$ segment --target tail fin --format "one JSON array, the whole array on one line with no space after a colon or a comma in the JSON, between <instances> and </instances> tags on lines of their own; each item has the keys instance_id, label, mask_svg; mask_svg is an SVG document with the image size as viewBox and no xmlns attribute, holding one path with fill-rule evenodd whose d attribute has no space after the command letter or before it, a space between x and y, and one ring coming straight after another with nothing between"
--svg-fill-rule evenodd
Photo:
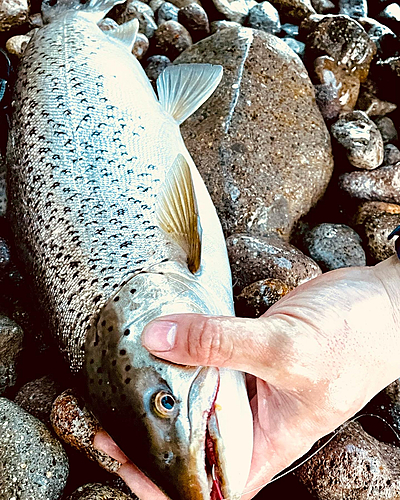
<instances>
[{"instance_id":1,"label":"tail fin","mask_svg":"<svg viewBox=\"0 0 400 500\"><path fill-rule=\"evenodd\" d=\"M67 12L68 11L79 11L92 21L98 23L115 5L123 3L126 0L43 0L42 5L42 13L44 22L48 23Z\"/></svg>"}]
</instances>

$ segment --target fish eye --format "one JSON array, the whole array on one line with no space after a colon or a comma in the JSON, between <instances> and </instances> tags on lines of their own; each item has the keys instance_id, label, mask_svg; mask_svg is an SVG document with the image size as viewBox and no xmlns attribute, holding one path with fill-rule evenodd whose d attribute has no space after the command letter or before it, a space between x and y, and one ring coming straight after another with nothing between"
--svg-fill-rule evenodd
<instances>
[{"instance_id":1,"label":"fish eye","mask_svg":"<svg viewBox=\"0 0 400 500\"><path fill-rule=\"evenodd\" d=\"M162 417L167 417L172 416L175 412L175 407L176 403L175 399L172 394L166 391L160 391L154 395L153 404L156 414Z\"/></svg>"}]
</instances>

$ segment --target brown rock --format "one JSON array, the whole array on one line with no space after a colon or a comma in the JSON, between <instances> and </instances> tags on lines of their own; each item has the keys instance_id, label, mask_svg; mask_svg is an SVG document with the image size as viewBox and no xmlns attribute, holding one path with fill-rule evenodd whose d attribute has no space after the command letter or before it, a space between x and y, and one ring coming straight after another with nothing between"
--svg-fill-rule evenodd
<instances>
[{"instance_id":1,"label":"brown rock","mask_svg":"<svg viewBox=\"0 0 400 500\"><path fill-rule=\"evenodd\" d=\"M17 35L12 37L7 40L6 44L6 48L9 54L11 54L19 58L21 58L24 53L27 46L30 41L34 31L38 30L36 29L25 35Z\"/></svg>"},{"instance_id":2,"label":"brown rock","mask_svg":"<svg viewBox=\"0 0 400 500\"><path fill-rule=\"evenodd\" d=\"M186 28L176 21L166 21L158 27L155 33L155 50L162 53L171 60L173 60L186 49L192 45L192 40L190 35Z\"/></svg>"},{"instance_id":3,"label":"brown rock","mask_svg":"<svg viewBox=\"0 0 400 500\"><path fill-rule=\"evenodd\" d=\"M147 38L151 38L154 34L157 27L154 18L154 13L150 6L139 0L129 0L121 5L117 5L109 16L116 20L118 24L123 24L133 19L138 19L139 23L139 31L144 34Z\"/></svg>"},{"instance_id":4,"label":"brown rock","mask_svg":"<svg viewBox=\"0 0 400 500\"><path fill-rule=\"evenodd\" d=\"M67 500L130 500L133 498L114 488L97 483L89 483L82 486L77 489L77 490L67 497Z\"/></svg>"},{"instance_id":5,"label":"brown rock","mask_svg":"<svg viewBox=\"0 0 400 500\"><path fill-rule=\"evenodd\" d=\"M400 496L400 448L382 443L367 434L358 423L353 422L345 426L332 441L296 471L296 475L307 487L310 492L319 500L397 500Z\"/></svg>"},{"instance_id":6,"label":"brown rock","mask_svg":"<svg viewBox=\"0 0 400 500\"><path fill-rule=\"evenodd\" d=\"M396 109L397 105L393 103L383 100L379 99L376 95L377 89L371 80L367 80L361 87L357 103L356 108L360 110L365 111L368 116L381 116L390 113Z\"/></svg>"},{"instance_id":7,"label":"brown rock","mask_svg":"<svg viewBox=\"0 0 400 500\"><path fill-rule=\"evenodd\" d=\"M231 28L240 28L240 24L236 22L224 20L217 20L212 22L211 21L210 26L211 34L213 34L224 29Z\"/></svg>"},{"instance_id":8,"label":"brown rock","mask_svg":"<svg viewBox=\"0 0 400 500\"><path fill-rule=\"evenodd\" d=\"M313 260L306 256L298 249L273 234L263 238L258 238L243 234L237 234L229 237L226 241L232 273L234 295L239 295L245 287L257 281L267 279L279 279L288 287L295 287L321 274L320 268Z\"/></svg>"},{"instance_id":9,"label":"brown rock","mask_svg":"<svg viewBox=\"0 0 400 500\"><path fill-rule=\"evenodd\" d=\"M17 380L17 374L18 362L22 353L24 333L20 327L14 321L3 315L0 315L0 395L4 393L6 389L14 386Z\"/></svg>"},{"instance_id":10,"label":"brown rock","mask_svg":"<svg viewBox=\"0 0 400 500\"><path fill-rule=\"evenodd\" d=\"M140 61L146 54L149 48L149 41L147 37L143 34L141 33L137 33L136 39L133 47L132 52L136 57Z\"/></svg>"},{"instance_id":11,"label":"brown rock","mask_svg":"<svg viewBox=\"0 0 400 500\"><path fill-rule=\"evenodd\" d=\"M224 68L223 79L212 97L181 126L183 137L207 186L220 217L226 236L239 231L255 235L265 235L274 230L287 239L295 222L311 208L323 194L329 181L333 167L329 135L315 101L313 86L300 59L278 38L263 32L246 28L233 28L223 30L197 43L178 58L175 63L204 63L221 64Z\"/></svg>"},{"instance_id":12,"label":"brown rock","mask_svg":"<svg viewBox=\"0 0 400 500\"><path fill-rule=\"evenodd\" d=\"M0 32L5 32L10 30L16 27L24 24L28 22L29 14L29 5L28 0L1 0L0 7Z\"/></svg>"},{"instance_id":13,"label":"brown rock","mask_svg":"<svg viewBox=\"0 0 400 500\"><path fill-rule=\"evenodd\" d=\"M271 2L276 8L279 12L281 18L283 22L294 22L295 24L301 22L313 14L317 14L310 0L271 0Z\"/></svg>"},{"instance_id":14,"label":"brown rock","mask_svg":"<svg viewBox=\"0 0 400 500\"><path fill-rule=\"evenodd\" d=\"M209 23L206 11L202 7L195 3L189 5L180 9L178 13L178 20L189 32L192 38L194 43L203 38L209 35L210 31Z\"/></svg>"}]
</instances>

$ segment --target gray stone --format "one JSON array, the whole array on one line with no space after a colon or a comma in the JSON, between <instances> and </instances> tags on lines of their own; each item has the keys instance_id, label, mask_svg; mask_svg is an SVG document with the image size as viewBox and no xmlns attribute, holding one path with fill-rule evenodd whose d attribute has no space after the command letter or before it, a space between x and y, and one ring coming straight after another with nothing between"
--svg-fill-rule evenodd
<instances>
[{"instance_id":1,"label":"gray stone","mask_svg":"<svg viewBox=\"0 0 400 500\"><path fill-rule=\"evenodd\" d=\"M331 121L335 119L339 116L342 107L341 103L339 99L337 86L332 82L328 82L330 83L315 85L314 88L315 88L316 102L324 119L327 121Z\"/></svg>"},{"instance_id":2,"label":"gray stone","mask_svg":"<svg viewBox=\"0 0 400 500\"><path fill-rule=\"evenodd\" d=\"M171 64L171 62L169 58L163 55L155 55L147 58L147 66L145 67L145 71L149 79L154 83L165 68Z\"/></svg>"},{"instance_id":3,"label":"gray stone","mask_svg":"<svg viewBox=\"0 0 400 500\"><path fill-rule=\"evenodd\" d=\"M304 58L305 52L305 44L302 42L293 38L285 37L286 38L282 38L282 39L290 48L294 52L302 59Z\"/></svg>"},{"instance_id":4,"label":"gray stone","mask_svg":"<svg viewBox=\"0 0 400 500\"><path fill-rule=\"evenodd\" d=\"M166 0L151 0L149 4L150 8L153 10L154 14L158 9L165 1Z\"/></svg>"},{"instance_id":5,"label":"gray stone","mask_svg":"<svg viewBox=\"0 0 400 500\"><path fill-rule=\"evenodd\" d=\"M256 3L254 0L213 0L213 3L218 12L222 14L230 21L238 22L239 23L243 23L248 15L249 11Z\"/></svg>"},{"instance_id":6,"label":"gray stone","mask_svg":"<svg viewBox=\"0 0 400 500\"><path fill-rule=\"evenodd\" d=\"M215 21L210 22L210 28L211 34L213 34L224 29L233 28L239 28L241 27L240 23L224 20L219 20Z\"/></svg>"},{"instance_id":7,"label":"gray stone","mask_svg":"<svg viewBox=\"0 0 400 500\"><path fill-rule=\"evenodd\" d=\"M247 20L247 25L252 28L259 29L272 34L278 34L281 30L281 25L278 11L276 9L271 3L267 1L262 2L257 4L250 9L249 14Z\"/></svg>"},{"instance_id":8,"label":"gray stone","mask_svg":"<svg viewBox=\"0 0 400 500\"><path fill-rule=\"evenodd\" d=\"M22 330L14 321L3 315L0 315L0 395L4 393L9 388L14 386L17 380L18 370L18 363L23 347L24 334Z\"/></svg>"},{"instance_id":9,"label":"gray stone","mask_svg":"<svg viewBox=\"0 0 400 500\"><path fill-rule=\"evenodd\" d=\"M297 470L295 474L307 487L314 497L320 500L397 500L400 496L400 449L394 446L379 442L364 431L360 424L354 422L345 425L333 440L329 442L326 446Z\"/></svg>"},{"instance_id":10,"label":"gray stone","mask_svg":"<svg viewBox=\"0 0 400 500\"><path fill-rule=\"evenodd\" d=\"M392 142L396 142L398 140L398 136L396 128L392 120L389 117L383 116L374 120L376 125L380 132L384 143L385 144Z\"/></svg>"},{"instance_id":11,"label":"gray stone","mask_svg":"<svg viewBox=\"0 0 400 500\"><path fill-rule=\"evenodd\" d=\"M136 37L132 52L136 57L140 61L146 54L149 48L149 41L147 37L142 33L138 32Z\"/></svg>"},{"instance_id":12,"label":"gray stone","mask_svg":"<svg viewBox=\"0 0 400 500\"><path fill-rule=\"evenodd\" d=\"M173 4L169 2L165 2L161 4L161 6L156 10L155 14L155 18L158 25L159 25L169 20L178 21L178 13L179 9Z\"/></svg>"},{"instance_id":13,"label":"gray stone","mask_svg":"<svg viewBox=\"0 0 400 500\"><path fill-rule=\"evenodd\" d=\"M201 5L201 1L199 0L171 0L171 4L172 3L179 9L186 6L191 4L192 3L196 3L200 5Z\"/></svg>"},{"instance_id":14,"label":"gray stone","mask_svg":"<svg viewBox=\"0 0 400 500\"><path fill-rule=\"evenodd\" d=\"M367 0L339 0L339 14L344 15L357 19L361 17L366 17L368 14L368 5Z\"/></svg>"},{"instance_id":15,"label":"gray stone","mask_svg":"<svg viewBox=\"0 0 400 500\"><path fill-rule=\"evenodd\" d=\"M394 56L399 55L400 51L400 41L393 31L384 24L379 23L377 20L369 17L365 17L357 19L367 32L369 37L375 44L377 48L377 52L381 59L385 59Z\"/></svg>"},{"instance_id":16,"label":"gray stone","mask_svg":"<svg viewBox=\"0 0 400 500\"><path fill-rule=\"evenodd\" d=\"M70 495L68 496L66 500L130 500L133 498L114 488L97 483L89 483L80 487Z\"/></svg>"},{"instance_id":17,"label":"gray stone","mask_svg":"<svg viewBox=\"0 0 400 500\"><path fill-rule=\"evenodd\" d=\"M306 252L321 268L323 272L345 267L360 266L366 266L366 256L361 244L361 237L351 228L343 224L323 223L311 229L305 236L303 242Z\"/></svg>"},{"instance_id":18,"label":"gray stone","mask_svg":"<svg viewBox=\"0 0 400 500\"><path fill-rule=\"evenodd\" d=\"M384 150L382 137L376 125L368 116L365 112L358 110L350 113L342 114L335 124L332 125L331 130L332 135L346 152L347 158L352 165L358 168L369 170L375 169L382 164L384 156Z\"/></svg>"},{"instance_id":19,"label":"gray stone","mask_svg":"<svg viewBox=\"0 0 400 500\"><path fill-rule=\"evenodd\" d=\"M129 0L123 4L116 6L113 15L118 24L123 24L133 19L138 19L139 23L139 31L144 34L148 39L152 38L157 28L154 18L154 13L150 6L139 0Z\"/></svg>"},{"instance_id":20,"label":"gray stone","mask_svg":"<svg viewBox=\"0 0 400 500\"><path fill-rule=\"evenodd\" d=\"M327 14L335 12L336 8L336 5L330 0L311 0L312 5L315 10L318 14Z\"/></svg>"},{"instance_id":21,"label":"gray stone","mask_svg":"<svg viewBox=\"0 0 400 500\"><path fill-rule=\"evenodd\" d=\"M24 24L28 22L29 14L29 4L28 0L2 0L0 7L0 32L6 32L16 27Z\"/></svg>"},{"instance_id":22,"label":"gray stone","mask_svg":"<svg viewBox=\"0 0 400 500\"><path fill-rule=\"evenodd\" d=\"M391 144L386 144L384 148L384 158L383 165L393 165L397 163L400 163L400 151L395 145Z\"/></svg>"},{"instance_id":23,"label":"gray stone","mask_svg":"<svg viewBox=\"0 0 400 500\"><path fill-rule=\"evenodd\" d=\"M68 475L68 458L60 442L53 437L51 433L44 424L14 403L4 398L0 398L0 491L3 498L8 500L14 498L20 500L58 500L63 492Z\"/></svg>"},{"instance_id":24,"label":"gray stone","mask_svg":"<svg viewBox=\"0 0 400 500\"><path fill-rule=\"evenodd\" d=\"M316 13L316 12L310 0L271 0L271 2L277 9L283 22L293 23L297 23L301 22L306 19L311 15Z\"/></svg>"},{"instance_id":25,"label":"gray stone","mask_svg":"<svg viewBox=\"0 0 400 500\"><path fill-rule=\"evenodd\" d=\"M231 28L219 32L197 43L178 58L175 63L205 63L220 64L225 68L222 81L210 99L181 126L183 137L207 186L220 217L226 236L239 231L262 236L274 231L288 239L293 226L300 217L308 212L323 194L331 175L333 166L329 135L315 101L314 90L301 60L278 38L263 32L246 28Z\"/></svg>"},{"instance_id":26,"label":"gray stone","mask_svg":"<svg viewBox=\"0 0 400 500\"><path fill-rule=\"evenodd\" d=\"M351 197L367 201L381 201L391 203L400 203L400 163L396 163L392 165L382 166L372 171L357 171L346 173L340 176L339 181L339 187Z\"/></svg>"},{"instance_id":27,"label":"gray stone","mask_svg":"<svg viewBox=\"0 0 400 500\"><path fill-rule=\"evenodd\" d=\"M208 17L206 12L200 5L193 3L189 5L180 9L178 15L178 20L189 32L191 36L194 43L205 37L207 37L210 33L210 29Z\"/></svg>"},{"instance_id":28,"label":"gray stone","mask_svg":"<svg viewBox=\"0 0 400 500\"><path fill-rule=\"evenodd\" d=\"M154 35L155 41L155 51L160 52L172 61L180 54L192 45L192 40L190 35L186 28L176 21L166 21L158 27Z\"/></svg>"},{"instance_id":29,"label":"gray stone","mask_svg":"<svg viewBox=\"0 0 400 500\"><path fill-rule=\"evenodd\" d=\"M294 24L288 23L286 23L281 26L281 33L287 37L294 38L296 38L298 36L299 32L299 26Z\"/></svg>"},{"instance_id":30,"label":"gray stone","mask_svg":"<svg viewBox=\"0 0 400 500\"><path fill-rule=\"evenodd\" d=\"M229 237L226 241L232 273L234 295L239 295L245 287L257 281L267 279L280 279L287 287L295 287L321 274L321 270L317 264L295 247L284 241L276 235L272 234L263 238L258 238L243 234L236 234Z\"/></svg>"}]
</instances>

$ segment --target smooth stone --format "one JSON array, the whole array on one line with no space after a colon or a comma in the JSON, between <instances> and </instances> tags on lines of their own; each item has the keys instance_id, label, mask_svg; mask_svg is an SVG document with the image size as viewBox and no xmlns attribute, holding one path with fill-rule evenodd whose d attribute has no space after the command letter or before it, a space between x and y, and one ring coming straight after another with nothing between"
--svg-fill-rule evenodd
<instances>
[{"instance_id":1,"label":"smooth stone","mask_svg":"<svg viewBox=\"0 0 400 500\"><path fill-rule=\"evenodd\" d=\"M165 68L171 64L171 62L169 58L163 55L155 55L148 58L146 62L147 62L147 66L145 67L145 71L150 81L154 83Z\"/></svg>"},{"instance_id":2,"label":"smooth stone","mask_svg":"<svg viewBox=\"0 0 400 500\"><path fill-rule=\"evenodd\" d=\"M365 111L368 116L380 116L388 114L394 111L397 107L397 105L393 103L379 99L376 95L377 91L376 85L370 80L368 80L361 85L361 86L356 108L360 110Z\"/></svg>"},{"instance_id":3,"label":"smooth stone","mask_svg":"<svg viewBox=\"0 0 400 500\"><path fill-rule=\"evenodd\" d=\"M382 164L384 156L384 147L382 137L376 125L368 116L365 112L358 110L350 113L342 114L338 120L331 126L331 133L338 143L345 151L350 164L361 169L371 170L376 168Z\"/></svg>"},{"instance_id":4,"label":"smooth stone","mask_svg":"<svg viewBox=\"0 0 400 500\"><path fill-rule=\"evenodd\" d=\"M354 227L358 230L363 239L367 254L369 263L374 264L382 261L390 257L395 254L395 249L394 240L388 240L389 235L400 223L400 205L380 202L366 202L359 206L353 220Z\"/></svg>"},{"instance_id":5,"label":"smooth stone","mask_svg":"<svg viewBox=\"0 0 400 500\"><path fill-rule=\"evenodd\" d=\"M6 32L16 27L24 24L28 22L30 6L28 0L2 0L0 7L0 32Z\"/></svg>"},{"instance_id":6,"label":"smooth stone","mask_svg":"<svg viewBox=\"0 0 400 500\"><path fill-rule=\"evenodd\" d=\"M267 1L262 2L257 4L250 9L248 17L246 22L248 26L255 29L259 29L272 34L278 34L281 30L281 25L278 11L276 9L271 3Z\"/></svg>"},{"instance_id":7,"label":"smooth stone","mask_svg":"<svg viewBox=\"0 0 400 500\"><path fill-rule=\"evenodd\" d=\"M38 379L32 380L21 387L15 397L14 402L29 413L47 425L50 426L50 414L53 403L60 391L60 386L51 376L47 375Z\"/></svg>"},{"instance_id":8,"label":"smooth stone","mask_svg":"<svg viewBox=\"0 0 400 500\"><path fill-rule=\"evenodd\" d=\"M394 32L385 25L370 17L365 17L357 19L367 32L369 37L375 44L377 48L377 53L381 59L385 59L389 57L395 56L400 54L400 39L396 36Z\"/></svg>"},{"instance_id":9,"label":"smooth stone","mask_svg":"<svg viewBox=\"0 0 400 500\"><path fill-rule=\"evenodd\" d=\"M386 116L382 116L374 120L377 127L381 134L384 144L392 142L396 142L398 139L398 134L395 126L393 120Z\"/></svg>"},{"instance_id":10,"label":"smooth stone","mask_svg":"<svg viewBox=\"0 0 400 500\"><path fill-rule=\"evenodd\" d=\"M141 60L146 54L149 48L149 41L147 37L142 33L138 32L136 37L132 51L132 54L139 60Z\"/></svg>"},{"instance_id":11,"label":"smooth stone","mask_svg":"<svg viewBox=\"0 0 400 500\"><path fill-rule=\"evenodd\" d=\"M339 3L339 14L344 15L357 19L361 17L368 17L368 5L367 0L339 0L338 5Z\"/></svg>"},{"instance_id":12,"label":"smooth stone","mask_svg":"<svg viewBox=\"0 0 400 500\"><path fill-rule=\"evenodd\" d=\"M316 102L324 119L329 122L337 118L341 112L342 106L339 99L337 86L333 82L329 82L331 83L315 85L314 88L315 88Z\"/></svg>"},{"instance_id":13,"label":"smooth stone","mask_svg":"<svg viewBox=\"0 0 400 500\"><path fill-rule=\"evenodd\" d=\"M285 37L286 38L282 38L282 39L290 48L294 52L302 59L304 58L305 54L305 44L302 42L293 38Z\"/></svg>"},{"instance_id":14,"label":"smooth stone","mask_svg":"<svg viewBox=\"0 0 400 500\"><path fill-rule=\"evenodd\" d=\"M400 203L400 163L396 163L392 165L387 165L371 171L355 171L342 174L339 178L339 185L340 189L347 193L350 197L367 201L381 201L389 203Z\"/></svg>"},{"instance_id":15,"label":"smooth stone","mask_svg":"<svg viewBox=\"0 0 400 500\"><path fill-rule=\"evenodd\" d=\"M33 34L20 35L16 35L8 39L6 43L6 49L8 53L15 56L20 59L23 55L27 46L30 41Z\"/></svg>"},{"instance_id":16,"label":"smooth stone","mask_svg":"<svg viewBox=\"0 0 400 500\"><path fill-rule=\"evenodd\" d=\"M400 151L395 145L391 144L386 144L384 148L384 158L383 165L387 166L389 165L393 165L397 163L400 163Z\"/></svg>"},{"instance_id":17,"label":"smooth stone","mask_svg":"<svg viewBox=\"0 0 400 500\"><path fill-rule=\"evenodd\" d=\"M96 483L89 483L80 487L68 496L66 500L130 500L133 498L127 495L121 491L102 484Z\"/></svg>"},{"instance_id":18,"label":"smooth stone","mask_svg":"<svg viewBox=\"0 0 400 500\"><path fill-rule=\"evenodd\" d=\"M133 19L138 19L139 23L139 31L145 35L148 39L152 38L157 28L157 25L154 19L154 13L150 6L139 0L129 0L121 5L117 5L110 14L110 17L114 18L119 25L123 24Z\"/></svg>"},{"instance_id":19,"label":"smooth stone","mask_svg":"<svg viewBox=\"0 0 400 500\"><path fill-rule=\"evenodd\" d=\"M311 15L316 13L316 12L310 0L272 0L271 2L275 7L278 10L281 20L288 23L299 23L306 19Z\"/></svg>"},{"instance_id":20,"label":"smooth stone","mask_svg":"<svg viewBox=\"0 0 400 500\"><path fill-rule=\"evenodd\" d=\"M244 288L240 294L236 297L235 304L235 311L237 316L242 317L257 318L263 314L275 303L281 298L294 288L286 285L282 280L276 279L259 280Z\"/></svg>"},{"instance_id":21,"label":"smooth stone","mask_svg":"<svg viewBox=\"0 0 400 500\"><path fill-rule=\"evenodd\" d=\"M43 27L44 24L42 15L40 14L42 13L36 13L29 16L29 26L32 28L39 28Z\"/></svg>"},{"instance_id":22,"label":"smooth stone","mask_svg":"<svg viewBox=\"0 0 400 500\"><path fill-rule=\"evenodd\" d=\"M225 16L227 20L237 22L243 24L249 13L250 8L257 4L254 0L212 0L214 6L217 11Z\"/></svg>"},{"instance_id":23,"label":"smooth stone","mask_svg":"<svg viewBox=\"0 0 400 500\"><path fill-rule=\"evenodd\" d=\"M210 24L210 30L211 34L213 34L224 29L233 28L240 28L241 24L236 22L224 20L215 20L217 21L212 21Z\"/></svg>"},{"instance_id":24,"label":"smooth stone","mask_svg":"<svg viewBox=\"0 0 400 500\"><path fill-rule=\"evenodd\" d=\"M284 282L287 287L295 287L321 274L321 270L317 264L295 247L284 241L276 235L272 234L266 237L255 237L244 234L236 234L227 238L226 242L232 273L234 295L239 295L245 287L257 281L267 279L278 279Z\"/></svg>"},{"instance_id":25,"label":"smooth stone","mask_svg":"<svg viewBox=\"0 0 400 500\"><path fill-rule=\"evenodd\" d=\"M397 3L391 3L380 13L380 17L383 23L388 26L392 31L398 35L400 34L400 5Z\"/></svg>"},{"instance_id":26,"label":"smooth stone","mask_svg":"<svg viewBox=\"0 0 400 500\"><path fill-rule=\"evenodd\" d=\"M5 391L15 385L18 377L18 364L23 348L24 331L13 320L4 315L0 315L0 395L4 394Z\"/></svg>"},{"instance_id":27,"label":"smooth stone","mask_svg":"<svg viewBox=\"0 0 400 500\"><path fill-rule=\"evenodd\" d=\"M11 401L5 398L0 398L0 490L2 498L10 500L14 498L20 500L58 500L61 496L67 480L69 468L67 456L61 444L51 433L44 424Z\"/></svg>"},{"instance_id":28,"label":"smooth stone","mask_svg":"<svg viewBox=\"0 0 400 500\"><path fill-rule=\"evenodd\" d=\"M208 101L181 126L182 135L206 184L221 220L225 235L240 232L263 236L275 230L287 240L296 221L310 210L325 192L333 167L329 134L315 101L314 90L301 60L278 38L264 32L247 28L232 28L223 30L197 43L178 58L175 63L202 63L221 64L224 68L223 80Z\"/></svg>"},{"instance_id":29,"label":"smooth stone","mask_svg":"<svg viewBox=\"0 0 400 500\"><path fill-rule=\"evenodd\" d=\"M210 33L210 27L208 17L206 12L199 4L193 3L189 5L180 9L178 13L178 20L189 32L192 38L194 44L201 39L207 37Z\"/></svg>"},{"instance_id":30,"label":"smooth stone","mask_svg":"<svg viewBox=\"0 0 400 500\"><path fill-rule=\"evenodd\" d=\"M316 12L319 14L326 15L324 14L334 13L336 9L336 6L332 1L328 0L311 0L312 5Z\"/></svg>"},{"instance_id":31,"label":"smooth stone","mask_svg":"<svg viewBox=\"0 0 400 500\"><path fill-rule=\"evenodd\" d=\"M165 1L166 0L151 0L149 4L150 7L155 14L157 10L158 10Z\"/></svg>"},{"instance_id":32,"label":"smooth stone","mask_svg":"<svg viewBox=\"0 0 400 500\"><path fill-rule=\"evenodd\" d=\"M365 253L361 244L361 239L357 232L350 227L343 224L323 223L314 227L304 236L303 243L306 252L321 268L323 272L345 267L362 266L366 266L366 258Z\"/></svg>"},{"instance_id":33,"label":"smooth stone","mask_svg":"<svg viewBox=\"0 0 400 500\"><path fill-rule=\"evenodd\" d=\"M286 23L281 26L281 34L285 36L286 37L295 38L298 36L299 32L299 26L294 24L288 23Z\"/></svg>"},{"instance_id":34,"label":"smooth stone","mask_svg":"<svg viewBox=\"0 0 400 500\"><path fill-rule=\"evenodd\" d=\"M383 443L372 437L364 431L360 424L353 422L348 424L325 446L295 472L296 476L302 481L317 500L397 500L400 495L400 478L398 472L400 468L400 451L398 447ZM323 440L316 445L323 444Z\"/></svg>"},{"instance_id":35,"label":"smooth stone","mask_svg":"<svg viewBox=\"0 0 400 500\"><path fill-rule=\"evenodd\" d=\"M162 23L170 20L177 21L178 21L178 15L179 9L173 4L169 2L163 2L159 8L155 11L155 18L158 25L162 24Z\"/></svg>"},{"instance_id":36,"label":"smooth stone","mask_svg":"<svg viewBox=\"0 0 400 500\"><path fill-rule=\"evenodd\" d=\"M186 28L176 21L167 21L158 27L154 35L155 43L154 47L156 52L160 52L172 61L184 51L192 45L192 40L190 35Z\"/></svg>"},{"instance_id":37,"label":"smooth stone","mask_svg":"<svg viewBox=\"0 0 400 500\"><path fill-rule=\"evenodd\" d=\"M98 27L103 31L110 31L118 28L119 26L117 22L114 19L106 17L107 18L103 18L98 24Z\"/></svg>"}]
</instances>

